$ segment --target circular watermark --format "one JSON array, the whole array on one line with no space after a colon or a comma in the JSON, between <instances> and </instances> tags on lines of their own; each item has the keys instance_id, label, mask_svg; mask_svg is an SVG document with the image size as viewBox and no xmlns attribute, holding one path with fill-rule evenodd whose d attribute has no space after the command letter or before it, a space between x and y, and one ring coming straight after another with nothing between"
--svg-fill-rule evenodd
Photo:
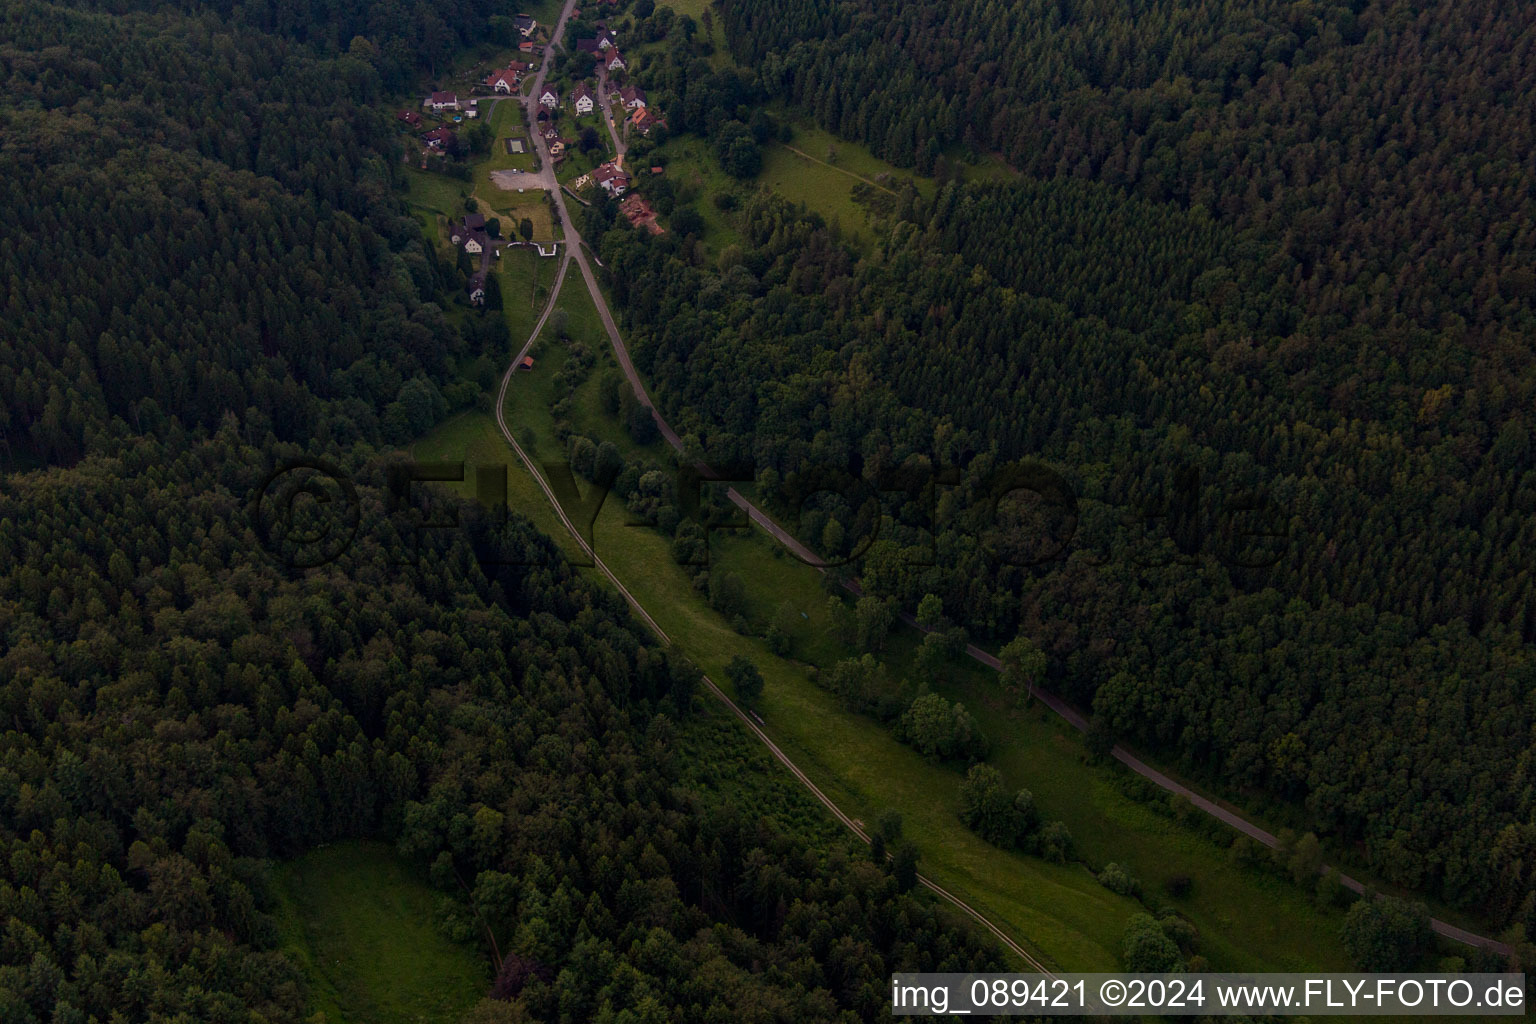
<instances>
[{"instance_id":1,"label":"circular watermark","mask_svg":"<svg viewBox=\"0 0 1536 1024\"><path fill-rule=\"evenodd\" d=\"M250 507L253 527L261 544L288 568L311 569L333 562L351 546L360 524L360 506L355 486L349 476L334 464L321 459L300 458L287 461L268 474L256 491Z\"/></svg>"}]
</instances>

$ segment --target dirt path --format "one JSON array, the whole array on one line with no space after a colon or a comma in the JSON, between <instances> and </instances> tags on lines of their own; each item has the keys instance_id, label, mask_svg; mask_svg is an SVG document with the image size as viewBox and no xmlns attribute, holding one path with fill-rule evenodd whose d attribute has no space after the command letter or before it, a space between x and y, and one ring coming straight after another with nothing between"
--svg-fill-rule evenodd
<instances>
[{"instance_id":1,"label":"dirt path","mask_svg":"<svg viewBox=\"0 0 1536 1024\"><path fill-rule=\"evenodd\" d=\"M553 189L553 194L567 238L567 257L576 260L619 363L638 400L650 410L660 432L672 448L682 451L682 440L656 408L630 358L615 321L593 273L559 189ZM1124 747L1116 745L1110 755L1130 769L1166 791L1181 796L1206 813L1271 848L1279 844L1275 835L1148 765ZM732 487L726 495L762 529L806 563L821 568L821 559ZM830 802L712 682L710 687L832 811L836 817L867 842L867 835ZM1434 918L1430 926L1438 934L1469 945L1490 948L1507 957L1511 951L1508 945ZM501 408L513 372L510 367L498 399L497 418L507 439L535 477L567 527L585 548L578 532L569 523L551 491L507 430ZM994 925L958 899L923 878L923 884L973 916L1040 971L1044 969ZM1062 699L1037 688L1031 692L1076 729L1085 733L1089 722ZM647 623L666 641L666 635L592 551L586 552ZM893 190L786 145L792 153L895 195ZM973 659L993 669L1000 669L998 659L974 645L968 645L966 653ZM555 47L576 0L566 1L549 48ZM532 94L522 102L531 106L542 86L550 55L547 50ZM1364 884L1341 872L1340 881L1355 892L1364 892ZM903 611L900 618L916 627L915 618ZM535 143L543 150L543 139L534 132ZM551 167L547 152L540 153L546 167ZM848 589L859 594L857 583L849 582ZM551 303L559 288L551 290Z\"/></svg>"},{"instance_id":2,"label":"dirt path","mask_svg":"<svg viewBox=\"0 0 1536 1024\"><path fill-rule=\"evenodd\" d=\"M783 148L805 159L823 166L867 184L894 196L898 194L893 190L861 175L812 156L797 148L786 143L779 143Z\"/></svg>"}]
</instances>

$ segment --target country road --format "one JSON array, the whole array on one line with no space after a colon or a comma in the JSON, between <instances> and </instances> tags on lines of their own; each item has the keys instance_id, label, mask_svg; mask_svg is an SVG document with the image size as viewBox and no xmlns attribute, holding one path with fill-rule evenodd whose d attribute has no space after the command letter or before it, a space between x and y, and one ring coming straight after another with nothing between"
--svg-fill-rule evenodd
<instances>
[{"instance_id":1,"label":"country road","mask_svg":"<svg viewBox=\"0 0 1536 1024\"><path fill-rule=\"evenodd\" d=\"M567 531L635 612L667 647L673 645L669 636L589 545L566 513L544 476L513 434L504 414L507 396L519 364L533 346L555 308L571 259L577 262L627 375L674 447L682 445L650 403L629 360L605 300L585 259L579 234L568 219L559 189L553 191L568 242L545 307L527 340L505 371L496 397L495 418L501 434L540 489ZM871 837L814 783L744 710L705 674L703 683L833 816L867 845ZM940 898L961 910L988 930L1029 969L1050 976L1051 970L1038 958L974 907L921 873L917 881ZM550 46L557 42L577 0L566 0ZM544 70L548 65L547 54L535 82L534 97L542 89ZM541 136L533 133L545 162L549 157Z\"/></svg>"},{"instance_id":2,"label":"country road","mask_svg":"<svg viewBox=\"0 0 1536 1024\"><path fill-rule=\"evenodd\" d=\"M592 270L574 223L570 220L560 189L552 191L568 241L566 259L575 259L611 343L615 355L638 400L649 409L659 431L673 449L681 452L684 443L654 404L630 358L614 318ZM1279 845L1275 835L1145 763L1124 747L1116 744L1110 754L1121 764L1169 793L1184 797L1194 806L1271 849ZM801 560L825 572L823 561L733 487L726 492L729 500L748 515L752 522ZM497 404L497 421L505 435L581 545L637 611L665 640L665 635L572 528L551 491L512 437L503 420L502 407L512 371L509 367ZM1433 917L1430 924L1435 933L1468 945L1488 948L1508 957L1512 951L1509 945ZM869 838L841 813L713 683L709 685L830 809L865 841ZM1088 721L1063 700L1039 688L1032 688L1032 694L1081 733L1088 730ZM995 925L949 894L924 879L924 884L975 916L1016 951L1024 955ZM971 643L965 653L974 660L995 670L1001 667L997 658ZM549 49L557 45L576 0L565 0ZM532 93L522 99L530 112L550 62L546 51ZM1361 894L1367 888L1361 881L1340 872L1341 884ZM550 160L542 138L533 133L543 161ZM909 612L900 612L901 620L920 629ZM856 581L844 583L853 593L860 593ZM559 290L558 284L551 291L551 309ZM563 262L559 277L563 281L565 266ZM707 467L698 467L708 479Z\"/></svg>"},{"instance_id":3,"label":"country road","mask_svg":"<svg viewBox=\"0 0 1536 1024\"><path fill-rule=\"evenodd\" d=\"M623 169L627 148L613 116L611 101L614 95L609 91L610 81L606 68L600 65L597 72L598 78L598 113L605 123L613 143L615 156L614 163Z\"/></svg>"}]
</instances>

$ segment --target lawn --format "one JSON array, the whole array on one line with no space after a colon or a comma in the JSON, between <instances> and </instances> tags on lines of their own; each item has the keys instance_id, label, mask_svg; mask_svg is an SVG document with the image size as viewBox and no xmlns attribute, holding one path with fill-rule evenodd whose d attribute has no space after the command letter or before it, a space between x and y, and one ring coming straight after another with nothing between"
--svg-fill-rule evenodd
<instances>
[{"instance_id":1,"label":"lawn","mask_svg":"<svg viewBox=\"0 0 1536 1024\"><path fill-rule=\"evenodd\" d=\"M693 590L690 571L673 563L667 541L653 530L626 525L629 515L619 502L604 504L593 533L596 551L677 644L715 680L723 682L725 666L734 655L746 655L762 672L767 686L758 708L777 744L851 817L872 823L887 809L902 813L905 832L922 851L922 871L962 896L1020 940L1060 967L1081 970L1114 970L1124 927L1138 905L1103 888L1079 865L1055 865L992 847L958 822L960 775L951 767L930 763L893 739L879 724L843 710L828 693L812 683L801 665L773 655L761 641L736 634Z\"/></svg>"},{"instance_id":2,"label":"lawn","mask_svg":"<svg viewBox=\"0 0 1536 1024\"><path fill-rule=\"evenodd\" d=\"M530 335L547 299L547 291L558 269L559 257L541 257L531 249L520 247L510 247L492 264L499 276L503 305L503 314L509 329L514 350L520 349L522 342Z\"/></svg>"},{"instance_id":3,"label":"lawn","mask_svg":"<svg viewBox=\"0 0 1536 1024\"><path fill-rule=\"evenodd\" d=\"M705 606L691 585L691 572L672 562L667 541L652 529L628 526L629 514L619 502L610 500L601 509L593 534L598 553L682 649L714 678L724 679L724 666L735 653L750 657L768 680L761 711L776 741L850 815L872 823L884 809L899 809L906 820L906 831L923 851L923 870L967 899L1056 964L1082 969L1114 969L1124 924L1137 905L1100 887L1088 872L1076 865L1053 865L993 848L958 824L958 775L951 768L927 763L873 722L846 712L808 678L802 666L770 654L761 642L735 634L718 615ZM507 411L516 431L548 431L547 389L539 370L555 361L546 357L533 373L519 376L509 396Z\"/></svg>"},{"instance_id":4,"label":"lawn","mask_svg":"<svg viewBox=\"0 0 1536 1024\"><path fill-rule=\"evenodd\" d=\"M977 717L993 746L989 762L1002 771L1010 786L1030 789L1045 816L1065 821L1081 856L1094 869L1115 861L1190 919L1201 933L1201 951L1217 968L1239 970L1349 969L1337 938L1342 912L1319 910L1297 887L1267 874L1234 865L1226 849L1122 793L1116 785L1117 769L1087 763L1081 737L1044 708L1017 710L1002 705L994 673L968 660L950 667L950 678L933 689L964 704ZM761 535L743 533L719 535L711 549L714 563L751 581L749 618L762 624L786 601L806 615L794 637L794 656L823 666L853 654L834 635L819 574L769 544ZM905 626L893 634L883 658L896 677L919 675L913 661L920 637ZM1167 880L1180 874L1195 880L1189 895L1175 900L1164 891Z\"/></svg>"},{"instance_id":5,"label":"lawn","mask_svg":"<svg viewBox=\"0 0 1536 1024\"><path fill-rule=\"evenodd\" d=\"M304 967L311 985L311 1010L323 1013L326 1024L408 1024L455 1019L485 994L491 979L489 954L452 943L433 926L437 896L387 844L357 841L323 846L277 869L283 951Z\"/></svg>"},{"instance_id":6,"label":"lawn","mask_svg":"<svg viewBox=\"0 0 1536 1024\"><path fill-rule=\"evenodd\" d=\"M534 481L523 469L515 454L502 438L493 418L486 412L466 412L449 419L412 445L409 455L419 461L465 462L465 482L432 485L448 488L462 498L475 499L474 467L507 465L508 504L511 509L527 518L569 556L575 558L580 549L560 522Z\"/></svg>"},{"instance_id":7,"label":"lawn","mask_svg":"<svg viewBox=\"0 0 1536 1024\"><path fill-rule=\"evenodd\" d=\"M550 410L556 400L555 376L566 361L566 343L558 333L562 319L570 338L582 342L598 359L592 377L583 387L590 386L604 364L602 356L610 347L597 313L579 272L573 268L568 273L550 319L530 352L535 361L534 370L518 372L508 393L507 418L530 456L537 460L565 459L566 447L555 440L554 419ZM527 332L515 338L518 349Z\"/></svg>"},{"instance_id":8,"label":"lawn","mask_svg":"<svg viewBox=\"0 0 1536 1024\"><path fill-rule=\"evenodd\" d=\"M673 564L667 541L653 530L628 526L628 512L612 499L602 508L593 535L599 554L682 649L719 681L731 656L742 653L758 665L768 683L760 710L774 739L850 816L873 822L883 810L898 809L923 854L923 871L956 891L1064 969L1113 969L1125 920L1139 906L1100 887L1082 865L1057 866L988 846L958 821L958 769L926 762L872 720L848 712L807 676L804 661L827 666L850 653L833 634L819 575L748 532L715 535L711 553L716 566L751 580L749 618L762 623L785 601L804 614L790 659L776 657L759 640L739 635L692 590L691 570ZM1112 769L1086 763L1081 739L1035 708L1018 711L997 706L995 680L983 669L961 664L938 690L972 708L993 742L992 761L1012 785L1030 788L1046 816L1066 821L1083 860L1093 869L1115 860L1190 918L1200 932L1202 953L1218 968L1242 970L1342 969L1347 965L1336 938L1340 914L1316 910L1299 890L1271 876L1234 865L1225 849L1119 792ZM509 393L508 417L520 435L530 429L543 444L535 458L562 457L564 447L551 444L552 377L564 359L546 339L534 372L519 375ZM417 455L489 462L501 443L488 417L475 415L449 422L415 450ZM510 502L553 536L566 539L532 480L516 465L509 473ZM615 439L630 456L636 448L585 394L585 384L572 404L578 430ZM896 633L883 657L896 675L909 674L917 637L911 630ZM1168 878L1183 874L1196 880L1190 894L1176 900L1162 894ZM590 327L578 311L568 322L578 338ZM600 356L590 381L601 375L608 361ZM575 312L583 304L562 296L561 304Z\"/></svg>"},{"instance_id":9,"label":"lawn","mask_svg":"<svg viewBox=\"0 0 1536 1024\"><path fill-rule=\"evenodd\" d=\"M773 140L762 147L763 167L755 179L743 182L732 178L722 170L709 146L697 137L674 137L656 151L667 159L667 171L684 202L693 200L706 225L705 244L716 250L741 240L730 218L715 205L715 196L733 191L740 205L756 188L767 188L822 215L829 222L836 220L846 236L864 246L874 238L869 209L855 200L855 189L862 184L873 190L885 201L894 204L904 182L914 182L920 194L931 195L935 190L934 183L875 159L863 147L837 140L821 130L798 127L788 145ZM833 162L826 160L832 150Z\"/></svg>"},{"instance_id":10,"label":"lawn","mask_svg":"<svg viewBox=\"0 0 1536 1024\"><path fill-rule=\"evenodd\" d=\"M1233 864L1227 849L1119 791L1116 769L1087 763L1082 739L1051 714L1000 707L994 674L968 661L954 666L938 691L963 702L977 715L993 744L991 760L1013 786L1031 789L1046 816L1063 820L1074 835L1080 857L1095 870L1112 861L1121 863L1153 893L1178 907L1202 933L1202 952L1218 967L1239 970L1343 969L1348 965L1337 938L1341 912L1318 910L1301 890L1278 878ZM844 712L795 665L770 655L759 642L737 635L699 599L684 571L672 564L663 539L652 531L624 527L611 508L603 509L596 538L601 556L681 645L716 677L731 651L746 651L770 681L765 714L777 741L794 744L804 757L792 754L822 784L840 790L839 804L857 817L915 798L931 809L922 826L939 854L925 844L925 863L964 887L966 894L1007 906L1012 868L1001 868L991 857L1047 864L994 851L991 855L951 848L956 836L969 835L954 816L953 795L959 773L925 764L874 722ZM715 564L750 581L748 618L761 627L784 601L802 613L792 657L825 667L854 653L834 637L820 576L751 531L716 534L711 547ZM588 385L578 390L572 413L578 431L617 442L629 458L637 449L585 391L605 370L601 358ZM915 675L916 631L897 631L883 657L897 677ZM1165 884L1179 874L1196 880L1189 894L1177 900L1165 894ZM515 398L518 417L538 417L537 394L526 391L528 403ZM918 778L896 785L869 766ZM855 735L865 747L855 754L840 745Z\"/></svg>"},{"instance_id":11,"label":"lawn","mask_svg":"<svg viewBox=\"0 0 1536 1024\"><path fill-rule=\"evenodd\" d=\"M716 252L731 244L740 244L742 240L729 215L715 206L714 197L724 192L735 192L739 203L744 202L757 186L751 182L740 182L723 172L705 141L691 136L680 136L670 140L653 152L666 157L666 174L674 185L679 204L692 203L702 217L705 227L702 240L707 247Z\"/></svg>"},{"instance_id":12,"label":"lawn","mask_svg":"<svg viewBox=\"0 0 1536 1024\"><path fill-rule=\"evenodd\" d=\"M407 166L405 172L409 187L407 202L413 207L447 217L457 215L463 211L463 198L470 193L470 183Z\"/></svg>"}]
</instances>

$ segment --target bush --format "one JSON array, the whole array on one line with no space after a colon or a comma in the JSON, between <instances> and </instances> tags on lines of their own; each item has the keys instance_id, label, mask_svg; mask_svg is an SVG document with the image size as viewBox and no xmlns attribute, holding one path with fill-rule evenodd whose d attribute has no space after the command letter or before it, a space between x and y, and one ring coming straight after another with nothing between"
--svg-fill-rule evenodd
<instances>
[{"instance_id":1,"label":"bush","mask_svg":"<svg viewBox=\"0 0 1536 1024\"><path fill-rule=\"evenodd\" d=\"M1349 909L1341 929L1340 939L1358 970L1370 972L1405 972L1413 970L1432 946L1432 935L1427 911L1422 905L1391 897L1374 898L1369 892Z\"/></svg>"},{"instance_id":2,"label":"bush","mask_svg":"<svg viewBox=\"0 0 1536 1024\"><path fill-rule=\"evenodd\" d=\"M1140 891L1140 883L1118 863L1110 862L1097 875L1098 881L1111 891L1123 896L1136 896Z\"/></svg>"},{"instance_id":3,"label":"bush","mask_svg":"<svg viewBox=\"0 0 1536 1024\"><path fill-rule=\"evenodd\" d=\"M735 690L739 702L748 709L755 708L763 689L763 679L756 666L743 656L735 655L727 667L726 674Z\"/></svg>"},{"instance_id":4,"label":"bush","mask_svg":"<svg viewBox=\"0 0 1536 1024\"><path fill-rule=\"evenodd\" d=\"M1157 921L1147 914L1137 914L1130 919L1124 934L1122 948L1122 963L1126 971L1142 973L1162 973L1174 971L1182 965L1183 958L1177 943L1167 935Z\"/></svg>"},{"instance_id":5,"label":"bush","mask_svg":"<svg viewBox=\"0 0 1536 1024\"><path fill-rule=\"evenodd\" d=\"M971 715L958 703L953 704L937 694L927 693L917 697L898 722L895 732L897 739L910 745L926 757L937 759L965 757L975 760L985 756L985 741Z\"/></svg>"},{"instance_id":6,"label":"bush","mask_svg":"<svg viewBox=\"0 0 1536 1024\"><path fill-rule=\"evenodd\" d=\"M1039 852L1043 858L1054 863L1064 863L1069 857L1073 848L1073 840L1065 823L1058 820L1050 822L1041 830L1039 841Z\"/></svg>"}]
</instances>

